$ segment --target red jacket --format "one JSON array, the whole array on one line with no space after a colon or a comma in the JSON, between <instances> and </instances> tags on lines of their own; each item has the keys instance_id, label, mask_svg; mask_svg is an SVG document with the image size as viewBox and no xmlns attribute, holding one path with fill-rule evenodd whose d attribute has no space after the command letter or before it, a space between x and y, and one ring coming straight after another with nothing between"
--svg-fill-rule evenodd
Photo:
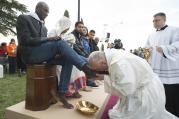
<instances>
[{"instance_id":1,"label":"red jacket","mask_svg":"<svg viewBox=\"0 0 179 119\"><path fill-rule=\"evenodd\" d=\"M6 47L0 46L0 56L6 56L7 54L7 52Z\"/></svg>"}]
</instances>

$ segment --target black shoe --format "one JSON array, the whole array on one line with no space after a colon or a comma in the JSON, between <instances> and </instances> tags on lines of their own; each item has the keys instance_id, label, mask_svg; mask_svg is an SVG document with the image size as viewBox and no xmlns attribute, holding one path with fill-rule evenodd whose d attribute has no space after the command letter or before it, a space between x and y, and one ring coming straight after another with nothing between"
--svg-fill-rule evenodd
<instances>
[{"instance_id":1,"label":"black shoe","mask_svg":"<svg viewBox=\"0 0 179 119\"><path fill-rule=\"evenodd\" d=\"M96 85L96 83L94 83L90 86L93 87L98 87L100 86Z\"/></svg>"},{"instance_id":2,"label":"black shoe","mask_svg":"<svg viewBox=\"0 0 179 119\"><path fill-rule=\"evenodd\" d=\"M97 74L102 74L109 75L109 72L107 71L96 71Z\"/></svg>"},{"instance_id":3,"label":"black shoe","mask_svg":"<svg viewBox=\"0 0 179 119\"><path fill-rule=\"evenodd\" d=\"M90 68L91 67L87 64L86 64L82 67L82 71L86 74L87 79L89 79L97 77L96 72Z\"/></svg>"},{"instance_id":4,"label":"black shoe","mask_svg":"<svg viewBox=\"0 0 179 119\"><path fill-rule=\"evenodd\" d=\"M87 86L94 87L98 87L98 85L94 84L96 83L90 80L87 80L86 83Z\"/></svg>"}]
</instances>

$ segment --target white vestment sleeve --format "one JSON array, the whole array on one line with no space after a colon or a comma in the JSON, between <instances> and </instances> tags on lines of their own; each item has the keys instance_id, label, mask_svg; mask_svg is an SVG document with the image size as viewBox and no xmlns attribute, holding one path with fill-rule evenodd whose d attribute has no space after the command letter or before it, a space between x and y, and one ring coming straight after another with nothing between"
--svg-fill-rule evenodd
<instances>
[{"instance_id":1,"label":"white vestment sleeve","mask_svg":"<svg viewBox=\"0 0 179 119\"><path fill-rule=\"evenodd\" d=\"M149 39L151 37L149 36L145 45L145 48L147 48L151 47Z\"/></svg>"},{"instance_id":2,"label":"white vestment sleeve","mask_svg":"<svg viewBox=\"0 0 179 119\"><path fill-rule=\"evenodd\" d=\"M179 58L179 29L176 29L173 34L171 41L170 40L171 44L169 45L161 45L161 46L163 50L163 52L166 57L167 58L171 60L176 61L177 58Z\"/></svg>"},{"instance_id":3,"label":"white vestment sleeve","mask_svg":"<svg viewBox=\"0 0 179 119\"><path fill-rule=\"evenodd\" d=\"M70 34L65 35L65 37L63 39L69 43L71 44L75 44L75 40L76 40L74 35L70 33Z\"/></svg>"},{"instance_id":4,"label":"white vestment sleeve","mask_svg":"<svg viewBox=\"0 0 179 119\"><path fill-rule=\"evenodd\" d=\"M127 96L133 94L136 90L136 76L134 72L135 68L134 70L133 68L129 62L127 61L121 61L117 63L116 63L111 66L110 73L111 73L110 75L111 79L109 80L111 80L112 92L118 93L118 95L122 94L123 96Z\"/></svg>"}]
</instances>

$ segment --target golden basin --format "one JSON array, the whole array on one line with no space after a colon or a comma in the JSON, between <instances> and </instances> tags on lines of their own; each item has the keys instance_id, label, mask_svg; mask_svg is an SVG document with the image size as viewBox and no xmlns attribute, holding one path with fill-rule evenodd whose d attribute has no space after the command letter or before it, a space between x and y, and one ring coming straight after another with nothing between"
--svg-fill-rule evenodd
<instances>
[{"instance_id":1,"label":"golden basin","mask_svg":"<svg viewBox=\"0 0 179 119\"><path fill-rule=\"evenodd\" d=\"M89 115L93 114L97 112L99 108L95 105L87 101L80 101L76 103L76 109L83 113L84 114L88 114Z\"/></svg>"}]
</instances>

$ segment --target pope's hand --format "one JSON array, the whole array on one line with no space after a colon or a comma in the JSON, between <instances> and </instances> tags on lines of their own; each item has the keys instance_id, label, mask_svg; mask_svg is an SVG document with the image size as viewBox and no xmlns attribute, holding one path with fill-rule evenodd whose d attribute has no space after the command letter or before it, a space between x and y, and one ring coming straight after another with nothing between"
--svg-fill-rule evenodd
<instances>
[{"instance_id":1,"label":"pope's hand","mask_svg":"<svg viewBox=\"0 0 179 119\"><path fill-rule=\"evenodd\" d=\"M163 55L163 49L161 47L157 46L156 47L156 51L161 54Z\"/></svg>"}]
</instances>

